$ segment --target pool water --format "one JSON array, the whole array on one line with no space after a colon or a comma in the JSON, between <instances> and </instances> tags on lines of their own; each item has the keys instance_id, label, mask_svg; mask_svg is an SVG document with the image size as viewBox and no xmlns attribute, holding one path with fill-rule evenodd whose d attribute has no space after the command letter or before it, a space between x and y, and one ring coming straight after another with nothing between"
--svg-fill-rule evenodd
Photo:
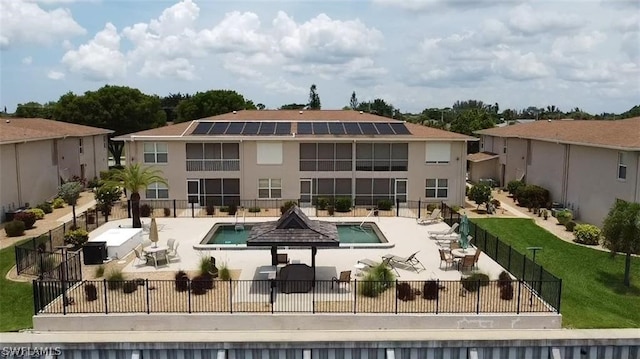
<instances>
[{"instance_id":1,"label":"pool water","mask_svg":"<svg viewBox=\"0 0 640 359\"><path fill-rule=\"evenodd\" d=\"M340 243L380 243L387 242L379 237L378 232L374 228L375 224L370 223L366 223L361 226L359 224L336 224ZM202 242L204 244L226 244L245 245L251 230L251 225L245 225L243 230L236 230L234 224L220 224L215 226L213 230L208 234Z\"/></svg>"}]
</instances>

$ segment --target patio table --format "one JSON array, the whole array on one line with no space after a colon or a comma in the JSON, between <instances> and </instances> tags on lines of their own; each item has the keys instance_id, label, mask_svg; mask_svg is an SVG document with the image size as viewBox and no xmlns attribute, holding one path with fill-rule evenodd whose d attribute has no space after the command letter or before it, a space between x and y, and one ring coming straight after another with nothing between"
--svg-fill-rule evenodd
<instances>
[{"instance_id":1,"label":"patio table","mask_svg":"<svg viewBox=\"0 0 640 359\"><path fill-rule=\"evenodd\" d=\"M451 252L452 256L458 258L462 258L466 256L475 255L476 253L476 248L470 247L465 250L461 248L459 248L451 250Z\"/></svg>"},{"instance_id":2,"label":"patio table","mask_svg":"<svg viewBox=\"0 0 640 359\"><path fill-rule=\"evenodd\" d=\"M150 247L146 247L143 251L147 254L150 254L154 260L154 266L157 270L157 265L158 259L160 259L164 258L165 262L168 263L167 251L169 250L169 246L158 246L156 247L152 246L148 246Z\"/></svg>"}]
</instances>

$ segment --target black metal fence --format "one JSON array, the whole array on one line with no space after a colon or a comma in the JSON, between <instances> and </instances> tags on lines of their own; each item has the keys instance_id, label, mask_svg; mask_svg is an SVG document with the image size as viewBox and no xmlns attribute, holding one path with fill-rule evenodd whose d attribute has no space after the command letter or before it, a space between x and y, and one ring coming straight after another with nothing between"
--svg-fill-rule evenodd
<instances>
[{"instance_id":1,"label":"black metal fence","mask_svg":"<svg viewBox=\"0 0 640 359\"><path fill-rule=\"evenodd\" d=\"M470 220L469 225L470 233L473 237L473 243L480 249L514 276L518 279L523 281L537 292L542 298L559 312L561 301L561 279L555 276L546 270L540 265L514 249L509 245L503 242L497 237L476 224ZM461 215L443 203L442 206L442 212L444 220L450 227L454 223L460 223Z\"/></svg>"},{"instance_id":2,"label":"black metal fence","mask_svg":"<svg viewBox=\"0 0 640 359\"><path fill-rule=\"evenodd\" d=\"M195 281L153 280L114 281L102 280L74 283L55 281L33 281L35 314L128 313L367 313L384 313L391 314L412 313L429 314L452 313L551 313L558 310L541 299L528 282L520 281L503 282L495 281L477 281L471 282L438 280L381 282L364 280L339 283L325 280L317 280L314 285L307 281L253 280L215 280L205 289L202 284ZM559 292L559 283L555 281L532 282L539 287L552 288ZM302 289L304 293L286 294L292 288Z\"/></svg>"}]
</instances>

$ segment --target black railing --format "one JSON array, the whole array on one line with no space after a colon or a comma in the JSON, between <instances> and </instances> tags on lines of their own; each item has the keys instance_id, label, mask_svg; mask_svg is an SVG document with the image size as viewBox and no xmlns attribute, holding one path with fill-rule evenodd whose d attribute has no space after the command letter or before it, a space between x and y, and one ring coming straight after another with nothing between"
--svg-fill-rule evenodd
<instances>
[{"instance_id":1,"label":"black railing","mask_svg":"<svg viewBox=\"0 0 640 359\"><path fill-rule=\"evenodd\" d=\"M131 313L355 313L419 314L462 313L549 313L557 311L540 298L532 288L531 283L520 281L501 283L497 281L476 282L448 281L444 280L379 282L361 280L339 283L326 280L306 281L256 280L213 280L209 285L191 280L178 283L173 280L147 280L113 281L104 280L76 282L42 281L33 281L36 314ZM560 293L559 281L540 281L532 284ZM305 292L294 296L284 292L299 291Z\"/></svg>"}]
</instances>

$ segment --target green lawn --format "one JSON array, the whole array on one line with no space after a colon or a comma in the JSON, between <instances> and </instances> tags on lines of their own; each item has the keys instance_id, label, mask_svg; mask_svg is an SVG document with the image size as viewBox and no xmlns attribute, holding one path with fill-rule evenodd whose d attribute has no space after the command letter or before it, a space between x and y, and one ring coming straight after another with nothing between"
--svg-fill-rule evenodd
<instances>
[{"instance_id":1,"label":"green lawn","mask_svg":"<svg viewBox=\"0 0 640 359\"><path fill-rule=\"evenodd\" d=\"M14 331L32 327L33 303L32 285L28 282L16 282L6 279L6 275L15 263L15 256L14 245L0 250L0 332Z\"/></svg>"},{"instance_id":2,"label":"green lawn","mask_svg":"<svg viewBox=\"0 0 640 359\"><path fill-rule=\"evenodd\" d=\"M498 237L521 253L531 254L526 248L532 246L544 247L536 256L536 262L540 264L547 270L563 280L561 306L561 313L563 317L563 326L567 328L640 328L640 258L636 257L632 258L631 276L631 287L627 288L622 284L624 269L624 255L613 256L609 253L565 242L528 219L492 219L471 219L477 224Z\"/></svg>"}]
</instances>

